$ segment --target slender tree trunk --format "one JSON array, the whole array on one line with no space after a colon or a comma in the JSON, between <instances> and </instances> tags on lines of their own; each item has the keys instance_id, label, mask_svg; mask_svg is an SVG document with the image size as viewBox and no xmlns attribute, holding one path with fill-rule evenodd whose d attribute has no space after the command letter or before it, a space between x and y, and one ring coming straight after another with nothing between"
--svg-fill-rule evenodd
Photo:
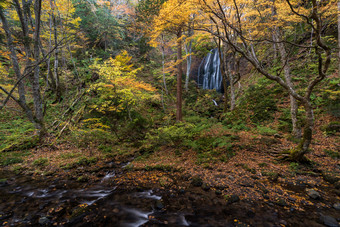
<instances>
[{"instance_id":1,"label":"slender tree trunk","mask_svg":"<svg viewBox=\"0 0 340 227\"><path fill-rule=\"evenodd\" d=\"M230 71L230 63L229 65L226 61L225 66L226 64L228 69L227 71L228 73L227 74L229 78L230 94L230 110L233 111L235 109L236 103L235 89L234 84L234 79L233 75Z\"/></svg>"},{"instance_id":2,"label":"slender tree trunk","mask_svg":"<svg viewBox=\"0 0 340 227\"><path fill-rule=\"evenodd\" d=\"M226 58L227 52L225 49L225 53L223 56L222 50L225 47L221 47L221 41L219 38L218 47L220 63L220 69L222 76L222 80L224 92L224 104L223 111L225 114L228 110L228 88L227 83L228 71L226 63Z\"/></svg>"},{"instance_id":3,"label":"slender tree trunk","mask_svg":"<svg viewBox=\"0 0 340 227\"><path fill-rule=\"evenodd\" d=\"M19 81L18 86L18 90L19 96L18 103L24 111L25 111L26 115L31 122L35 124L35 121L33 113L26 103L26 98L24 82L21 80L23 75L21 74L18 59L15 50L13 42L13 40L7 20L5 17L1 7L0 8L0 17L2 22L2 26L5 32L7 40L7 45L10 52L10 56L13 67L13 69L18 81Z\"/></svg>"},{"instance_id":4,"label":"slender tree trunk","mask_svg":"<svg viewBox=\"0 0 340 227\"><path fill-rule=\"evenodd\" d=\"M185 89L187 91L188 91L188 87L190 75L191 68L192 62L192 55L191 57L192 49L192 40L190 40L188 44L185 44L186 57L187 63L186 72Z\"/></svg>"},{"instance_id":5,"label":"slender tree trunk","mask_svg":"<svg viewBox=\"0 0 340 227\"><path fill-rule=\"evenodd\" d=\"M182 77L183 73L182 66L182 28L179 28L179 30L177 34L177 71L178 69L177 76L177 99L176 108L177 106L176 115L176 120L177 122L182 121Z\"/></svg>"},{"instance_id":6,"label":"slender tree trunk","mask_svg":"<svg viewBox=\"0 0 340 227\"><path fill-rule=\"evenodd\" d=\"M163 35L161 36L162 40L162 44L161 48L162 52L162 69L163 79L163 83L166 94L167 95L168 95L168 91L166 82L165 73L165 44Z\"/></svg>"},{"instance_id":7,"label":"slender tree trunk","mask_svg":"<svg viewBox=\"0 0 340 227\"><path fill-rule=\"evenodd\" d=\"M43 102L41 97L39 80L40 78L40 69L39 65L40 57L40 51L39 47L40 37L40 26L41 18L40 20L41 12L41 0L36 0L34 5L35 19L34 43L34 54L36 67L34 71L34 73L32 77L32 84L33 96L35 111L35 116L37 121L39 132L40 137L44 135L45 131L43 119Z\"/></svg>"},{"instance_id":8,"label":"slender tree trunk","mask_svg":"<svg viewBox=\"0 0 340 227\"><path fill-rule=\"evenodd\" d=\"M278 29L274 35L275 39L278 43L277 44L281 57L282 64L284 69L284 77L286 82L288 86L294 89L294 85L292 81L290 73L291 71L290 69L288 57L285 48L284 44L282 42L278 42L280 41L280 35ZM301 130L298 124L297 116L298 110L298 104L296 99L291 95L290 96L290 102L292 126L292 135L296 138L301 138Z\"/></svg>"},{"instance_id":9,"label":"slender tree trunk","mask_svg":"<svg viewBox=\"0 0 340 227\"><path fill-rule=\"evenodd\" d=\"M59 59L58 61L59 53L59 49L58 46L55 50L54 70L54 77L56 93L56 102L60 102L61 100L61 93L60 80L58 71ZM57 47L58 44L58 39L57 24L56 19L54 14L52 14L52 17L54 29L54 42ZM53 4L52 1L51 4ZM53 8L55 7L53 6L52 6Z\"/></svg>"}]
</instances>

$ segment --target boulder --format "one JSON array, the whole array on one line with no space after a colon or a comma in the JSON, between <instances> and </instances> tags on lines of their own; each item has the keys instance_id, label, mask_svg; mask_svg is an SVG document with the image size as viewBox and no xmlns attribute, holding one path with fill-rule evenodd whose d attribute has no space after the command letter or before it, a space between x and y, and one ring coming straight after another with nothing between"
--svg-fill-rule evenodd
<instances>
[{"instance_id":1,"label":"boulder","mask_svg":"<svg viewBox=\"0 0 340 227\"><path fill-rule=\"evenodd\" d=\"M321 197L321 195L316 191L312 189L306 189L307 195L311 198L317 200L315 199L320 199Z\"/></svg>"},{"instance_id":2,"label":"boulder","mask_svg":"<svg viewBox=\"0 0 340 227\"><path fill-rule=\"evenodd\" d=\"M321 224L322 222L325 226L332 227L339 227L339 225L336 219L330 216L321 215L320 218Z\"/></svg>"}]
</instances>

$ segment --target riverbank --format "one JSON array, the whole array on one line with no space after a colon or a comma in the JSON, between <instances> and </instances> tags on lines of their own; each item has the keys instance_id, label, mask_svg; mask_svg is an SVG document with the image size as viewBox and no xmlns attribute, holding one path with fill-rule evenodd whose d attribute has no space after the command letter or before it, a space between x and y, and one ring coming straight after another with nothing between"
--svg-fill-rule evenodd
<instances>
[{"instance_id":1,"label":"riverbank","mask_svg":"<svg viewBox=\"0 0 340 227\"><path fill-rule=\"evenodd\" d=\"M255 143L243 150L238 150L227 162L211 161L199 164L200 157L192 150L181 152L171 147L163 147L157 152L140 154L137 149L127 145L114 148L107 152L97 149L78 149L72 146L44 147L29 151L23 162L9 165L2 169L1 184L1 225L32 225L79 226L91 223L97 226L104 226L110 223L118 223L118 226L129 226L129 220L135 220L134 226L160 226L164 225L177 226L189 225L194 226L323 226L337 226L339 221L339 174L340 168L338 160L326 155L321 145L314 145L314 153L307 156L312 163L302 164L278 161L277 156L283 145L288 146L284 138L274 138L278 142L267 147L262 143ZM238 134L240 143L245 144L248 135ZM256 141L268 140L269 137L261 137Z\"/></svg>"}]
</instances>

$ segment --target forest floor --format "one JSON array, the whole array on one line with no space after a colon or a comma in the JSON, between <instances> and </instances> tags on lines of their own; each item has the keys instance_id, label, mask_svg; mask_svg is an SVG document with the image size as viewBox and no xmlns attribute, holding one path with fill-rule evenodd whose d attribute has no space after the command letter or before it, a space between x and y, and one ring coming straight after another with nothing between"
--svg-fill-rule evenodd
<instances>
[{"instance_id":1,"label":"forest floor","mask_svg":"<svg viewBox=\"0 0 340 227\"><path fill-rule=\"evenodd\" d=\"M138 149L126 144L117 146L109 152L104 152L96 148L81 149L67 144L37 147L26 152L15 151L1 154L3 160L19 157L24 160L1 168L20 174L57 179L65 179L88 185L92 185L100 181L109 169L124 165L121 173L114 178L114 184L127 190L158 189L169 196L163 196L164 203L168 211L179 209L188 212L197 212L196 208L202 203L210 207L214 207L216 213L219 208L236 224L245 223L256 226L266 225L266 222L273 223L277 226L321 226L340 218L339 206L340 200L340 166L338 153L339 149L339 135L327 136L319 129L320 124L324 125L328 118L319 118L316 124L316 130L311 151L307 156L311 163L307 164L280 161L281 152L288 150L297 145L281 135L267 136L255 134L251 132L222 132L231 135L235 140L233 146L235 150L234 155L225 160L218 156L200 157L197 152L190 149L164 146L154 153L139 154ZM221 129L217 128L209 132L219 134ZM197 209L204 213L206 210ZM305 224L300 224L303 219Z\"/></svg>"}]
</instances>

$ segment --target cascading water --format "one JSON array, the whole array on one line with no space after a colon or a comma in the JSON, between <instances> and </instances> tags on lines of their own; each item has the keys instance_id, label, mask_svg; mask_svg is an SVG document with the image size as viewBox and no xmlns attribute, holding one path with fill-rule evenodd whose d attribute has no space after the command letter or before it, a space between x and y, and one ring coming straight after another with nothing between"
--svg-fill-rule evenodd
<instances>
[{"instance_id":1,"label":"cascading water","mask_svg":"<svg viewBox=\"0 0 340 227\"><path fill-rule=\"evenodd\" d=\"M207 54L209 55L205 56L200 65L198 71L198 76L197 80L198 86L203 88L204 89L217 89L215 90L223 94L222 77L222 76L220 68L220 61L218 49L216 48L217 49L213 49Z\"/></svg>"}]
</instances>

